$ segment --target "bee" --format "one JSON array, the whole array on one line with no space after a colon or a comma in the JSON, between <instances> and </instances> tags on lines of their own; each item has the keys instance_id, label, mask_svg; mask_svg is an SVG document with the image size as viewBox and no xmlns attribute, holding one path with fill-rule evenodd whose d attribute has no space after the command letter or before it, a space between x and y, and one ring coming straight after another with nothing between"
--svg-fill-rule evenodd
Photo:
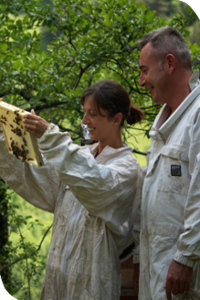
<instances>
[{"instance_id":1,"label":"bee","mask_svg":"<svg viewBox=\"0 0 200 300\"><path fill-rule=\"evenodd\" d=\"M19 114L19 110L15 110L14 113L15 114L18 116Z\"/></svg>"},{"instance_id":2,"label":"bee","mask_svg":"<svg viewBox=\"0 0 200 300\"><path fill-rule=\"evenodd\" d=\"M27 142L25 138L23 136L23 141L25 146L27 146Z\"/></svg>"},{"instance_id":3,"label":"bee","mask_svg":"<svg viewBox=\"0 0 200 300\"><path fill-rule=\"evenodd\" d=\"M17 146L18 144L16 141L16 145L14 141L15 140L12 140L11 145L12 150L14 155L19 159L19 157L22 157L22 161L25 161L26 159L27 153L25 149L23 148L24 146L21 148L24 150L22 150Z\"/></svg>"},{"instance_id":4,"label":"bee","mask_svg":"<svg viewBox=\"0 0 200 300\"><path fill-rule=\"evenodd\" d=\"M0 122L4 124L5 125L7 124L2 120L0 120Z\"/></svg>"},{"instance_id":5,"label":"bee","mask_svg":"<svg viewBox=\"0 0 200 300\"><path fill-rule=\"evenodd\" d=\"M22 136L22 133L20 128L16 127L16 135L21 136Z\"/></svg>"},{"instance_id":6,"label":"bee","mask_svg":"<svg viewBox=\"0 0 200 300\"><path fill-rule=\"evenodd\" d=\"M17 135L20 136L22 136L22 133L20 128L16 127L16 128L10 130L13 132Z\"/></svg>"}]
</instances>

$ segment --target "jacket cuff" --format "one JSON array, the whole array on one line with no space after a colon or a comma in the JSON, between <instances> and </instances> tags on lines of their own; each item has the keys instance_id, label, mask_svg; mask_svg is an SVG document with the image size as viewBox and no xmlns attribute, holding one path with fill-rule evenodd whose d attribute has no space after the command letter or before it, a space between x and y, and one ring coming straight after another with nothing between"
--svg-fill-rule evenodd
<instances>
[{"instance_id":1,"label":"jacket cuff","mask_svg":"<svg viewBox=\"0 0 200 300\"><path fill-rule=\"evenodd\" d=\"M140 256L138 255L133 255L133 264L137 264L140 263Z\"/></svg>"},{"instance_id":2,"label":"jacket cuff","mask_svg":"<svg viewBox=\"0 0 200 300\"><path fill-rule=\"evenodd\" d=\"M184 256L177 250L174 257L174 260L184 265L189 267L194 268L195 262L195 261L188 258L189 257Z\"/></svg>"},{"instance_id":3,"label":"jacket cuff","mask_svg":"<svg viewBox=\"0 0 200 300\"><path fill-rule=\"evenodd\" d=\"M43 149L47 149L51 148L55 138L55 134L59 133L59 127L52 123L48 125L48 127L44 133L38 140L38 144L39 148Z\"/></svg>"},{"instance_id":4,"label":"jacket cuff","mask_svg":"<svg viewBox=\"0 0 200 300\"><path fill-rule=\"evenodd\" d=\"M51 133L54 133L59 132L59 127L56 125L52 123L51 124L50 123L48 127L42 136L39 140L40 141L44 140L46 136L47 135Z\"/></svg>"}]
</instances>

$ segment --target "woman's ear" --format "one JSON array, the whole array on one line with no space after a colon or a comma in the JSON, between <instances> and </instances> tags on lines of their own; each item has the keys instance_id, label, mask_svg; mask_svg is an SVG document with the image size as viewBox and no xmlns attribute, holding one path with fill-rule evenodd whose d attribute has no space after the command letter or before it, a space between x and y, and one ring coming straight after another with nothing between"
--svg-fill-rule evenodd
<instances>
[{"instance_id":1,"label":"woman's ear","mask_svg":"<svg viewBox=\"0 0 200 300\"><path fill-rule=\"evenodd\" d=\"M120 112L116 114L114 118L114 123L113 121L114 125L119 126L121 123L123 119L123 114Z\"/></svg>"}]
</instances>

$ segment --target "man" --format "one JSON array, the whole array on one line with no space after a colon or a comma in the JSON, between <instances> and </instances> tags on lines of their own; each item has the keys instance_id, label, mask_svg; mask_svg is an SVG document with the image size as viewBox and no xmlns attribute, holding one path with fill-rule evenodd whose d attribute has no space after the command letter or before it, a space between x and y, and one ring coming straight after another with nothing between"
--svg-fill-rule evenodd
<instances>
[{"instance_id":1,"label":"man","mask_svg":"<svg viewBox=\"0 0 200 300\"><path fill-rule=\"evenodd\" d=\"M182 300L191 299L195 300L200 299L200 94L199 73L197 69L192 75L190 51L182 35L174 29L169 27L164 27L144 35L139 44L141 49L140 62L141 72L139 82L140 86L147 88L150 92L155 103L164 104L154 123L150 132L152 143L147 158L146 176L144 180L141 213L139 295L139 300L151 300L178 299ZM137 292L137 276L134 276L134 287Z\"/></svg>"}]
</instances>

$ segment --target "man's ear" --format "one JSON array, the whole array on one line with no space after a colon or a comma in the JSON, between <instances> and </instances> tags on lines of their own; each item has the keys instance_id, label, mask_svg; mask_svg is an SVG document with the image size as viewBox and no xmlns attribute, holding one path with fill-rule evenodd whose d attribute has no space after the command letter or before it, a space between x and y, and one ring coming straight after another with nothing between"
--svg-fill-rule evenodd
<instances>
[{"instance_id":1,"label":"man's ear","mask_svg":"<svg viewBox=\"0 0 200 300\"><path fill-rule=\"evenodd\" d=\"M176 59L173 54L167 54L165 58L165 66L168 70L169 68L169 70L171 74L174 70L176 65Z\"/></svg>"},{"instance_id":2,"label":"man's ear","mask_svg":"<svg viewBox=\"0 0 200 300\"><path fill-rule=\"evenodd\" d=\"M123 114L120 112L116 114L113 120L114 120L114 125L118 126L119 125L120 125L123 119Z\"/></svg>"}]
</instances>

